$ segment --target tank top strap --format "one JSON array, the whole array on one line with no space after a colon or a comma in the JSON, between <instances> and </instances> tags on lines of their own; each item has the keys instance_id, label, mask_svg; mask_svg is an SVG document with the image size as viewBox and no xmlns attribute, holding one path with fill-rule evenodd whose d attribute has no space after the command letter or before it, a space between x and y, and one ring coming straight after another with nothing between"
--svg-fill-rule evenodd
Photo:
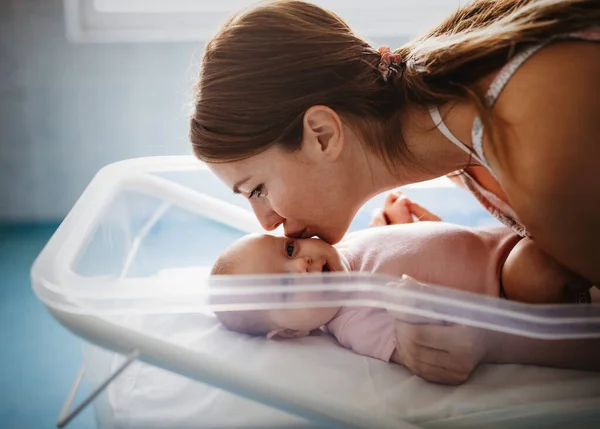
<instances>
[{"instance_id":1,"label":"tank top strap","mask_svg":"<svg viewBox=\"0 0 600 429\"><path fill-rule=\"evenodd\" d=\"M444 122L437 106L430 106L429 111L434 123L441 133L449 140L464 151L470 155L480 164L484 166L494 175L493 171L490 166L483 152L483 125L478 115L475 118L472 130L472 150L453 135ZM538 50L542 48L545 44L540 44L529 48L521 52L515 56L501 69L492 82L485 96L485 102L487 107L492 108L501 92L517 69L532 55Z\"/></svg>"},{"instance_id":2,"label":"tank top strap","mask_svg":"<svg viewBox=\"0 0 600 429\"><path fill-rule=\"evenodd\" d=\"M500 70L493 80L485 96L485 103L488 108L492 108L497 100L500 94L510 79L522 64L535 53L544 47L558 40L565 39L574 39L594 41L600 41L600 25L581 31L557 35L550 38L545 42L530 46L521 51L511 58Z\"/></svg>"},{"instance_id":3,"label":"tank top strap","mask_svg":"<svg viewBox=\"0 0 600 429\"><path fill-rule=\"evenodd\" d=\"M548 44L548 42L532 46L520 52L510 59L500 70L493 80L485 96L485 103L488 108L492 108L496 102L500 94L511 78L521 65L536 52Z\"/></svg>"},{"instance_id":4,"label":"tank top strap","mask_svg":"<svg viewBox=\"0 0 600 429\"><path fill-rule=\"evenodd\" d=\"M545 42L530 46L519 52L508 61L500 70L493 80L484 97L484 102L487 108L491 109L495 104L501 93L511 78L523 63L539 50L557 40L564 39L576 39L594 41L600 41L600 26L595 26L582 31L559 35L550 38ZM472 150L457 139L448 129L443 122L437 108L430 108L430 113L439 130L451 141L465 151L473 156L480 164L484 166L495 176L491 167L485 156L483 149L483 142L484 128L480 117L476 116L473 123L471 136L473 149Z\"/></svg>"},{"instance_id":5,"label":"tank top strap","mask_svg":"<svg viewBox=\"0 0 600 429\"><path fill-rule=\"evenodd\" d=\"M481 164L483 164L482 159L470 148L458 139L448 128L444 122L439 111L438 107L434 106L429 106L429 112L431 117L435 125L438 129L446 138L475 159L475 160Z\"/></svg>"},{"instance_id":6,"label":"tank top strap","mask_svg":"<svg viewBox=\"0 0 600 429\"><path fill-rule=\"evenodd\" d=\"M542 43L528 48L520 52L508 61L496 75L486 93L484 99L486 106L491 109L496 102L500 94L511 78L521 65L536 52L548 43ZM482 162L493 175L493 172L485 156L483 149L483 141L484 129L483 124L479 116L476 116L472 128L472 143L473 149Z\"/></svg>"}]
</instances>

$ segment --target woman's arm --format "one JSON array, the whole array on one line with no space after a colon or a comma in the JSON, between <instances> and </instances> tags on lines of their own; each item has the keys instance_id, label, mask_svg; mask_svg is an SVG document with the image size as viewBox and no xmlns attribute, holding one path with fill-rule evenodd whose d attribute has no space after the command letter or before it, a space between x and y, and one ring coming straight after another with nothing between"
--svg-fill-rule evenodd
<instances>
[{"instance_id":1,"label":"woman's arm","mask_svg":"<svg viewBox=\"0 0 600 429\"><path fill-rule=\"evenodd\" d=\"M522 222L526 225L536 243L560 263L596 284L600 284L600 43L566 42L544 48L525 63L511 80L499 99L494 112L499 118L494 147L486 147L495 170L512 206Z\"/></svg>"},{"instance_id":2,"label":"woman's arm","mask_svg":"<svg viewBox=\"0 0 600 429\"><path fill-rule=\"evenodd\" d=\"M430 324L425 320L420 323L397 319L395 327L397 346L391 361L404 365L415 374L429 381L445 384L457 385L466 381L479 364L523 364L568 369L600 371L600 339L558 340L540 340L458 324L444 324L434 321Z\"/></svg>"},{"instance_id":3,"label":"woman's arm","mask_svg":"<svg viewBox=\"0 0 600 429\"><path fill-rule=\"evenodd\" d=\"M600 339L564 340L544 340L534 339L507 334L495 332L490 334L489 344L485 359L482 363L507 364L523 364L592 371L600 371Z\"/></svg>"}]
</instances>

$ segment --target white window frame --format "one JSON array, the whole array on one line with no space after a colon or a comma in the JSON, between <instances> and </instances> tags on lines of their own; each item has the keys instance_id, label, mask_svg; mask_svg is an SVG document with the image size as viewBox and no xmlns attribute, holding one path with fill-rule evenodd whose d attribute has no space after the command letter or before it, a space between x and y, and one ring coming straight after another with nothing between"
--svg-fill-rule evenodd
<instances>
[{"instance_id":1,"label":"white window frame","mask_svg":"<svg viewBox=\"0 0 600 429\"><path fill-rule=\"evenodd\" d=\"M67 38L74 43L89 43L198 42L207 41L218 27L230 14L255 1L243 0L64 0L64 8ZM419 34L436 24L467 0L313 0L319 4L334 11L348 22L357 33L368 38L377 38L398 37L409 38Z\"/></svg>"}]
</instances>

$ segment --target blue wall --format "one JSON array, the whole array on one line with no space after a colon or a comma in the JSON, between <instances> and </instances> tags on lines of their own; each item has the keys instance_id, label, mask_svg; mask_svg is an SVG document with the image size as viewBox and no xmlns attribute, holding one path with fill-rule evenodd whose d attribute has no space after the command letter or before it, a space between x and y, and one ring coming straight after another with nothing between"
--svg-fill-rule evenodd
<instances>
[{"instance_id":1,"label":"blue wall","mask_svg":"<svg viewBox=\"0 0 600 429\"><path fill-rule=\"evenodd\" d=\"M57 0L0 1L0 221L57 221L63 218L96 172L107 163L132 157L192 153L187 138L187 120L190 94L202 52L202 43L151 43L73 44L66 40L62 0ZM380 41L398 47L405 39Z\"/></svg>"},{"instance_id":2,"label":"blue wall","mask_svg":"<svg viewBox=\"0 0 600 429\"><path fill-rule=\"evenodd\" d=\"M140 156L190 153L187 137L188 98L203 46L199 43L131 44L73 44L67 41L65 34L62 0L17 1L0 1L0 221L23 220L61 220L98 169L112 161Z\"/></svg>"}]
</instances>

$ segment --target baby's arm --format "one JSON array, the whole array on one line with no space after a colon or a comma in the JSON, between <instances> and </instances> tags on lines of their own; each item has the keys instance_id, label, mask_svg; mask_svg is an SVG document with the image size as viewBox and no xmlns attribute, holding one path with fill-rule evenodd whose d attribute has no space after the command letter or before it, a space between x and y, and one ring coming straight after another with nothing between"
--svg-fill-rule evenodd
<instances>
[{"instance_id":1,"label":"baby's arm","mask_svg":"<svg viewBox=\"0 0 600 429\"><path fill-rule=\"evenodd\" d=\"M524 238L518 242L506 257L506 261L499 261L502 267L501 276L501 282L506 299L531 303L550 303L577 302L581 293L586 291L591 287L590 283L561 266L545 253L529 238ZM417 221L440 221L441 219L424 208L408 199L398 190L387 195L383 208L375 212L370 227L409 223ZM474 254L479 253L477 248L473 247Z\"/></svg>"},{"instance_id":2,"label":"baby's arm","mask_svg":"<svg viewBox=\"0 0 600 429\"><path fill-rule=\"evenodd\" d=\"M550 303L577 302L580 294L587 291L591 286L589 282L561 266L542 250L529 238L524 238L512 249L506 260L502 269L501 279L506 299L531 303Z\"/></svg>"}]
</instances>

